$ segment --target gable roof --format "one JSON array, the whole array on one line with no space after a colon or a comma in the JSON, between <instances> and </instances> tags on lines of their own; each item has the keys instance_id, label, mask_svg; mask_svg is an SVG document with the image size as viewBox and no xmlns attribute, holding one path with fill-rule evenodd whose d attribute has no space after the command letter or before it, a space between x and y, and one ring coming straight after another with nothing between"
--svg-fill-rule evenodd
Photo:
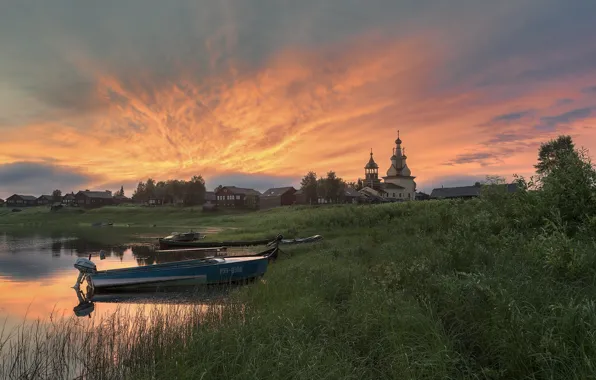
<instances>
[{"instance_id":1,"label":"gable roof","mask_svg":"<svg viewBox=\"0 0 596 380\"><path fill-rule=\"evenodd\" d=\"M80 195L84 195L89 198L91 198L112 199L112 195L108 192L102 191L79 191L76 195L82 194Z\"/></svg>"},{"instance_id":2,"label":"gable roof","mask_svg":"<svg viewBox=\"0 0 596 380\"><path fill-rule=\"evenodd\" d=\"M433 198L445 198L468 197L476 197L480 196L483 186L475 185L470 186L466 186L445 188L436 188L432 190L430 197ZM490 185L492 186L505 187L507 192L514 192L518 189L516 184L501 184L499 185Z\"/></svg>"},{"instance_id":3,"label":"gable roof","mask_svg":"<svg viewBox=\"0 0 596 380\"><path fill-rule=\"evenodd\" d=\"M290 191L296 192L295 188L291 186L287 186L289 187L271 188L269 189L262 194L264 196L280 196Z\"/></svg>"},{"instance_id":4,"label":"gable roof","mask_svg":"<svg viewBox=\"0 0 596 380\"><path fill-rule=\"evenodd\" d=\"M405 188L399 185L398 185L391 183L386 183L386 182L382 184L382 187L386 189L394 189L401 190L405 189Z\"/></svg>"},{"instance_id":5,"label":"gable roof","mask_svg":"<svg viewBox=\"0 0 596 380\"><path fill-rule=\"evenodd\" d=\"M22 199L23 200L32 201L36 201L37 199L37 197L29 195L26 195L14 194L8 198L7 199L13 198L14 197L18 197Z\"/></svg>"},{"instance_id":6,"label":"gable roof","mask_svg":"<svg viewBox=\"0 0 596 380\"><path fill-rule=\"evenodd\" d=\"M38 197L37 200L45 199L48 200L53 200L53 196L51 195L42 195Z\"/></svg>"},{"instance_id":7,"label":"gable roof","mask_svg":"<svg viewBox=\"0 0 596 380\"><path fill-rule=\"evenodd\" d=\"M66 199L74 199L75 196L73 194L69 193L65 195L61 198Z\"/></svg>"},{"instance_id":8,"label":"gable roof","mask_svg":"<svg viewBox=\"0 0 596 380\"><path fill-rule=\"evenodd\" d=\"M352 197L360 197L363 195L355 189L350 187L346 187L344 190L344 192L345 196Z\"/></svg>"},{"instance_id":9,"label":"gable roof","mask_svg":"<svg viewBox=\"0 0 596 380\"><path fill-rule=\"evenodd\" d=\"M226 189L230 190L233 194L256 195L261 195L261 193L253 189L236 187L237 186L225 186L220 189L220 191Z\"/></svg>"}]
</instances>

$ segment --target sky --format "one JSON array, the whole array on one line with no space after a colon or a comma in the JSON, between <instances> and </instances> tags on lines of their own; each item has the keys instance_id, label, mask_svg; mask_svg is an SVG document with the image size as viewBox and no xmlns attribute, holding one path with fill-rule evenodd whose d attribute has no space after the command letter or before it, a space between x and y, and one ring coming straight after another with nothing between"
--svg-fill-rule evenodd
<instances>
[{"instance_id":1,"label":"sky","mask_svg":"<svg viewBox=\"0 0 596 380\"><path fill-rule=\"evenodd\" d=\"M140 180L190 179L194 175L203 175L210 190L218 185L248 186L261 190L274 186L299 185L300 178L310 170L323 177L331 169L346 181L356 181L363 173L372 148L382 175L388 170L398 129L419 190L430 191L434 187L472 184L492 174L511 180L514 174L532 176L540 143L567 133L578 145L596 153L596 2L588 0L218 0L106 0L98 2L4 0L0 4L0 198L15 193L37 195L59 189L65 192L88 189L117 190L122 185L129 196Z\"/></svg>"}]
</instances>

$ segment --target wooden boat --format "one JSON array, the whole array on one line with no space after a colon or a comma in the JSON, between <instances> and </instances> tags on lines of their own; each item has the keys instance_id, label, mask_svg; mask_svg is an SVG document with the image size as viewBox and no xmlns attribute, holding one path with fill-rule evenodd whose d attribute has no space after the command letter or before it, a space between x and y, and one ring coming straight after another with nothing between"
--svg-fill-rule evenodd
<instances>
[{"instance_id":1,"label":"wooden boat","mask_svg":"<svg viewBox=\"0 0 596 380\"><path fill-rule=\"evenodd\" d=\"M268 244L279 239L279 244L298 244L314 242L318 241L322 239L322 235L314 235L309 237L292 239L282 239L279 234L277 237L258 240L236 241L213 241L215 242L196 241L186 242L174 241L163 238L159 239L159 250L165 250L179 248L192 248L190 247L198 248L221 247L240 247L264 245Z\"/></svg>"},{"instance_id":2,"label":"wooden boat","mask_svg":"<svg viewBox=\"0 0 596 380\"><path fill-rule=\"evenodd\" d=\"M263 276L267 269L269 261L276 259L279 251L278 245L279 239L273 247L257 254L239 256L211 257L163 263L144 266L98 271L95 265L91 260L84 258L78 258L74 265L80 272L76 283L73 288L78 289L83 281L87 280L89 286L93 291L118 289L127 290L140 290L145 288L164 287L175 287L193 285L199 285L220 284L242 282L254 279Z\"/></svg>"},{"instance_id":3,"label":"wooden boat","mask_svg":"<svg viewBox=\"0 0 596 380\"><path fill-rule=\"evenodd\" d=\"M200 233L191 231L189 232L180 233L176 232L173 232L169 235L162 239L165 239L180 242L188 242L195 241L201 239L203 239L205 236L200 235Z\"/></svg>"},{"instance_id":4,"label":"wooden boat","mask_svg":"<svg viewBox=\"0 0 596 380\"><path fill-rule=\"evenodd\" d=\"M303 238L287 239L283 239L281 240L281 244L298 244L309 243L318 241L322 239L322 236L317 234L312 236Z\"/></svg>"}]
</instances>

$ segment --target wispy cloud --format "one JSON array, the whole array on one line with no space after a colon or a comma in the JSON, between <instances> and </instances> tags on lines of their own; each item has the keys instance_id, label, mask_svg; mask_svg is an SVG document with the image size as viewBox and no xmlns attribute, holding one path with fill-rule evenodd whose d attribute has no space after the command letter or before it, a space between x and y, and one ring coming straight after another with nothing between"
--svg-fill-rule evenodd
<instances>
[{"instance_id":1,"label":"wispy cloud","mask_svg":"<svg viewBox=\"0 0 596 380\"><path fill-rule=\"evenodd\" d=\"M0 13L0 40L6 56L0 63L0 165L26 161L70 168L71 172L84 173L82 180L88 187L135 183L150 177L158 179L187 178L200 173L211 182L226 179L261 186L290 182L311 170L323 173L331 169L349 181L361 176L371 147L383 172L387 169L397 129L401 130L410 166L420 184L441 176L481 175L488 170L503 175L533 171L536 145L563 130L572 132L579 143L596 150L592 132L583 127L593 121L594 100L584 95L596 80L596 57L592 49L596 27L591 16L596 6L580 0L566 2L531 0L477 2L468 0L413 2L378 0L359 2L305 0L293 3L264 0L189 1L151 2L131 0L114 7L101 3L90 6L60 0L34 7L10 0ZM247 174L259 182L248 183Z\"/></svg>"}]
</instances>

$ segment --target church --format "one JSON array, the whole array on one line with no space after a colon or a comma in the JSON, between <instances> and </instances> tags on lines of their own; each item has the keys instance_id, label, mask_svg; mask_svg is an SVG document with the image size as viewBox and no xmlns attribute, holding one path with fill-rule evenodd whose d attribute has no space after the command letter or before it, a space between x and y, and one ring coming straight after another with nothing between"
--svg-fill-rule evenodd
<instances>
[{"instance_id":1,"label":"church","mask_svg":"<svg viewBox=\"0 0 596 380\"><path fill-rule=\"evenodd\" d=\"M365 167L365 179L361 180L363 188L359 191L366 194L383 197L392 200L415 200L416 192L416 186L415 179L407 165L406 160L405 149L402 149L402 141L399 136L398 130L398 136L395 142L396 146L393 149L393 154L390 159L391 164L384 177L382 177L383 181L379 178L379 167L373 157L373 153L371 148L370 158Z\"/></svg>"}]
</instances>

